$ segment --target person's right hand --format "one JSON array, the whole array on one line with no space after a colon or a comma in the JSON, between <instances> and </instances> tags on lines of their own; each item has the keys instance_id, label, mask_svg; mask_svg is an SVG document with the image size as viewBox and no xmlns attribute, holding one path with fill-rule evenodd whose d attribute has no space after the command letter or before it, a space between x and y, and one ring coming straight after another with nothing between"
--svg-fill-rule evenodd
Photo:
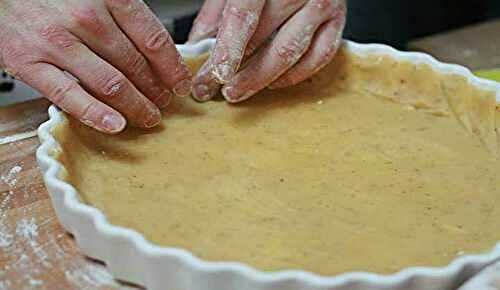
<instances>
[{"instance_id":1,"label":"person's right hand","mask_svg":"<svg viewBox=\"0 0 500 290\"><path fill-rule=\"evenodd\" d=\"M34 88L62 109L91 127L106 133L117 133L124 129L127 122L136 127L149 128L159 124L161 117L159 109L167 106L173 95L189 95L191 88L191 75L181 59L169 34L150 10L141 0L25 0L0 0L0 64L6 71Z\"/></svg>"}]
</instances>

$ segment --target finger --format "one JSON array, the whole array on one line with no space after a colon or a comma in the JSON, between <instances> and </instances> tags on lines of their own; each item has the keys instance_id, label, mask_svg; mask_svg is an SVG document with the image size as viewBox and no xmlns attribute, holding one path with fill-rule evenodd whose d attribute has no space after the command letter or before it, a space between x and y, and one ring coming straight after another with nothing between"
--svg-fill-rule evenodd
<instances>
[{"instance_id":1,"label":"finger","mask_svg":"<svg viewBox=\"0 0 500 290\"><path fill-rule=\"evenodd\" d=\"M247 45L245 52L245 56L247 57L254 53L256 49L262 45L265 41L271 37L274 32L278 30L279 27L305 4L307 0L271 0L266 2L259 20L259 24L254 34Z\"/></svg>"},{"instance_id":2,"label":"finger","mask_svg":"<svg viewBox=\"0 0 500 290\"><path fill-rule=\"evenodd\" d=\"M201 102L207 101L213 98L217 93L220 89L221 85L216 81L214 75L211 73L212 69L211 57L202 66L193 80L193 90L192 94L194 99Z\"/></svg>"},{"instance_id":3,"label":"finger","mask_svg":"<svg viewBox=\"0 0 500 290\"><path fill-rule=\"evenodd\" d=\"M226 4L226 0L208 0L204 2L204 3L194 22L189 35L188 39L188 43L192 43L211 37L216 36L220 20L222 17L222 12Z\"/></svg>"},{"instance_id":4,"label":"finger","mask_svg":"<svg viewBox=\"0 0 500 290\"><path fill-rule=\"evenodd\" d=\"M250 58L244 69L237 74L230 82L223 87L222 93L228 102L239 102L247 99L270 84L296 63L307 50L315 32L321 24L328 20L334 12L334 7L331 0L311 0L285 24L283 26L272 41Z\"/></svg>"},{"instance_id":5,"label":"finger","mask_svg":"<svg viewBox=\"0 0 500 290\"><path fill-rule=\"evenodd\" d=\"M191 91L191 74L178 52L172 39L166 29L148 7L140 0L106 0L110 12L118 25L146 58L152 66L154 72L158 74L161 80L178 96L187 96Z\"/></svg>"},{"instance_id":6,"label":"finger","mask_svg":"<svg viewBox=\"0 0 500 290\"><path fill-rule=\"evenodd\" d=\"M166 107L169 103L173 94L170 91L167 86L157 79L147 61L144 57L118 27L112 18L105 9L98 12L94 9L78 9L73 12L73 16L77 25L71 29L84 43L105 60L123 73L143 94L160 108Z\"/></svg>"},{"instance_id":7,"label":"finger","mask_svg":"<svg viewBox=\"0 0 500 290\"><path fill-rule=\"evenodd\" d=\"M206 101L214 97L220 88L219 84L223 78L230 78L237 70L241 61L245 47L255 28L259 13L261 12L264 1L261 3L250 3L250 1L243 1L239 3L236 1L228 1L224 11L223 20L216 44L210 57L199 71L194 79L193 96L197 101ZM217 60L219 68L215 66Z\"/></svg>"},{"instance_id":8,"label":"finger","mask_svg":"<svg viewBox=\"0 0 500 290\"><path fill-rule=\"evenodd\" d=\"M157 107L135 88L133 84L120 72L89 50L81 49L80 58L74 60L70 63L62 64L64 68L79 79L86 89L93 93L93 95L105 103L113 107L123 114L131 125L144 128L151 128L159 124L161 118L161 114Z\"/></svg>"},{"instance_id":9,"label":"finger","mask_svg":"<svg viewBox=\"0 0 500 290\"><path fill-rule=\"evenodd\" d=\"M44 63L35 63L28 67L18 75L22 80L37 90L63 110L87 125L96 129L102 132L111 134L120 132L126 127L126 121L122 115L110 107L99 101L90 95L73 79L69 77L62 71L58 68L50 64Z\"/></svg>"},{"instance_id":10,"label":"finger","mask_svg":"<svg viewBox=\"0 0 500 290\"><path fill-rule=\"evenodd\" d=\"M160 123L161 115L158 108L135 88L131 82L120 72L108 63L103 60L82 43L72 34L65 29L57 26L50 26L42 31L40 35L46 42L43 46L46 50L47 58L60 68L67 71L80 80L80 83L95 97L119 111L127 120L131 125L139 127L150 128Z\"/></svg>"},{"instance_id":11,"label":"finger","mask_svg":"<svg viewBox=\"0 0 500 290\"><path fill-rule=\"evenodd\" d=\"M331 62L342 42L341 37L344 24L344 21L339 19L333 19L322 25L313 39L312 44L310 48L297 64L281 76L268 87L274 89L283 88L297 84L309 78Z\"/></svg>"},{"instance_id":12,"label":"finger","mask_svg":"<svg viewBox=\"0 0 500 290\"><path fill-rule=\"evenodd\" d=\"M245 49L257 26L259 18L266 0L228 0L224 10L222 19L217 36L217 40L213 52L212 60L213 68L213 73L217 81L223 84L228 82L238 70L244 54Z\"/></svg>"}]
</instances>

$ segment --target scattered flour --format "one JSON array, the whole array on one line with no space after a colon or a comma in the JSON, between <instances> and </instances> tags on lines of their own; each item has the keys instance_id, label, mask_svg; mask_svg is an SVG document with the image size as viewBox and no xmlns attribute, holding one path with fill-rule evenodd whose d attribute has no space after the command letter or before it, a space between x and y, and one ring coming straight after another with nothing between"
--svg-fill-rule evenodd
<instances>
[{"instance_id":1,"label":"scattered flour","mask_svg":"<svg viewBox=\"0 0 500 290\"><path fill-rule=\"evenodd\" d=\"M43 281L34 279L33 278L29 278L28 281L29 285L32 286L39 286L43 285Z\"/></svg>"},{"instance_id":2,"label":"scattered flour","mask_svg":"<svg viewBox=\"0 0 500 290\"><path fill-rule=\"evenodd\" d=\"M9 280L5 280L7 281L0 281L0 290L7 290L9 289L11 284Z\"/></svg>"},{"instance_id":3,"label":"scattered flour","mask_svg":"<svg viewBox=\"0 0 500 290\"><path fill-rule=\"evenodd\" d=\"M119 286L104 266L91 264L74 263L70 260L67 260L67 253L62 249L58 243L58 239L64 238L64 234L46 236L44 243L39 242L40 234L40 230L39 226L44 225L32 217L22 217L14 225L9 228L0 221L0 252L3 247L6 251L17 258L10 264L9 269L6 267L0 271L7 271L11 268L23 274L23 284L26 290L39 289L47 289L43 280L37 279L41 273L43 273L52 268L54 262L65 269L64 275L67 281L76 289L96 289L104 286L113 287ZM9 290L18 285L16 281L10 280L2 281L0 273L0 290ZM50 256L45 248L50 244Z\"/></svg>"},{"instance_id":4,"label":"scattered flour","mask_svg":"<svg viewBox=\"0 0 500 290\"><path fill-rule=\"evenodd\" d=\"M18 197L28 199L31 194L36 193L39 189L37 185L28 183L31 179L26 176L27 185L22 188L15 188L20 182L18 177L23 168L18 162L11 168L0 174L0 184L4 183L7 187L4 192L0 192L0 260L5 258L9 263L4 265L0 262L0 290L22 289L27 290L47 290L49 286L39 275L52 272L54 264L65 270L64 276L73 289L100 289L104 287L108 289L122 289L108 272L104 266L91 264L80 260L74 260L72 254L67 252L61 247L59 239L63 239L65 235L61 233L54 235L42 231L42 227L53 220L53 216L44 216L39 219L33 216L36 206L30 205L15 209L20 216L15 220L7 219L7 213L13 200ZM16 273L22 276L15 279L9 279L9 273Z\"/></svg>"},{"instance_id":5,"label":"scattered flour","mask_svg":"<svg viewBox=\"0 0 500 290\"><path fill-rule=\"evenodd\" d=\"M66 271L65 274L66 279L75 286L79 288L89 287L110 286L115 286L116 283L110 273L106 271L104 267L98 267L91 265L86 265L76 269Z\"/></svg>"},{"instance_id":6,"label":"scattered flour","mask_svg":"<svg viewBox=\"0 0 500 290\"><path fill-rule=\"evenodd\" d=\"M0 218L4 217L3 216L3 212L6 211L7 206L11 199L13 194L13 191L10 190L4 193L3 194L3 200L0 201Z\"/></svg>"},{"instance_id":7,"label":"scattered flour","mask_svg":"<svg viewBox=\"0 0 500 290\"><path fill-rule=\"evenodd\" d=\"M11 188L12 188L16 185L17 181L17 174L21 172L22 168L21 166L17 165L10 169L10 170L7 174L0 176L0 179L4 182Z\"/></svg>"},{"instance_id":8,"label":"scattered flour","mask_svg":"<svg viewBox=\"0 0 500 290\"><path fill-rule=\"evenodd\" d=\"M18 221L16 228L16 234L18 237L30 242L30 244L36 243L36 239L38 235L38 227L35 222L35 218L32 217L31 220L29 220L25 218Z\"/></svg>"},{"instance_id":9,"label":"scattered flour","mask_svg":"<svg viewBox=\"0 0 500 290\"><path fill-rule=\"evenodd\" d=\"M30 219L24 218L19 220L17 223L15 233L19 240L28 243L31 247L32 252L35 254L41 264L46 267L50 267L51 263L49 262L50 258L43 248L37 241L38 235L38 227L36 221L34 217Z\"/></svg>"},{"instance_id":10,"label":"scattered flour","mask_svg":"<svg viewBox=\"0 0 500 290\"><path fill-rule=\"evenodd\" d=\"M12 245L14 236L10 233L8 231L7 227L3 224L3 220L6 214L6 210L12 198L13 192L10 190L4 193L3 192L2 198L0 201L0 249L5 248L7 248ZM1 179L4 180L4 176L1 176ZM9 187L11 187L10 184Z\"/></svg>"},{"instance_id":11,"label":"scattered flour","mask_svg":"<svg viewBox=\"0 0 500 290\"><path fill-rule=\"evenodd\" d=\"M6 248L12 245L13 241L13 235L9 233L7 227L0 221L0 248Z\"/></svg>"}]
</instances>

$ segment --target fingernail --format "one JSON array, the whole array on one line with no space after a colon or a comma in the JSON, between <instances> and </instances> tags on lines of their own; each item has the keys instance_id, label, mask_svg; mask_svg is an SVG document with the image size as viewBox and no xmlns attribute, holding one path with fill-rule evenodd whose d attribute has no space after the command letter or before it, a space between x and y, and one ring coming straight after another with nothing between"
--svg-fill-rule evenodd
<instances>
[{"instance_id":1,"label":"fingernail","mask_svg":"<svg viewBox=\"0 0 500 290\"><path fill-rule=\"evenodd\" d=\"M248 99L256 93L256 91L252 91L250 90L244 93L243 95L239 95L234 87L229 86L222 88L222 93L226 100L230 103L236 103L241 102Z\"/></svg>"},{"instance_id":2,"label":"fingernail","mask_svg":"<svg viewBox=\"0 0 500 290\"><path fill-rule=\"evenodd\" d=\"M111 133L117 133L121 131L125 128L126 124L126 120L121 116L114 114L106 114L102 119L102 126L105 131Z\"/></svg>"},{"instance_id":3,"label":"fingernail","mask_svg":"<svg viewBox=\"0 0 500 290\"><path fill-rule=\"evenodd\" d=\"M236 93L233 87L231 86L226 86L221 90L222 94L226 100L235 100L238 98L238 94L237 96Z\"/></svg>"},{"instance_id":4,"label":"fingernail","mask_svg":"<svg viewBox=\"0 0 500 290\"><path fill-rule=\"evenodd\" d=\"M180 97L184 97L190 94L191 92L192 86L192 82L190 79L187 79L180 81L173 89L174 94Z\"/></svg>"},{"instance_id":5,"label":"fingernail","mask_svg":"<svg viewBox=\"0 0 500 290\"><path fill-rule=\"evenodd\" d=\"M157 126L161 121L161 114L159 110L157 109L151 112L144 122L144 127L147 128L151 128Z\"/></svg>"},{"instance_id":6,"label":"fingernail","mask_svg":"<svg viewBox=\"0 0 500 290\"><path fill-rule=\"evenodd\" d=\"M156 105L161 109L165 108L166 107L170 104L172 98L172 94L168 89L164 89L158 98L156 102Z\"/></svg>"},{"instance_id":7,"label":"fingernail","mask_svg":"<svg viewBox=\"0 0 500 290\"><path fill-rule=\"evenodd\" d=\"M193 96L196 100L201 101L206 101L210 99L212 97L211 94L210 90L208 86L203 84L198 84L200 85L196 85L193 90Z\"/></svg>"}]
</instances>

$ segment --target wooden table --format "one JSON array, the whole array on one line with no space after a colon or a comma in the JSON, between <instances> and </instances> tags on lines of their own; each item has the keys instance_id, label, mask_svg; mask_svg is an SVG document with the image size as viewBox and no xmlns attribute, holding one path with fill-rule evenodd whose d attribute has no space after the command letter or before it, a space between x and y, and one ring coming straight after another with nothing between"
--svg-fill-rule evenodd
<instances>
[{"instance_id":1,"label":"wooden table","mask_svg":"<svg viewBox=\"0 0 500 290\"><path fill-rule=\"evenodd\" d=\"M465 66L473 70L485 69L500 68L500 19L482 23L461 29L416 40L409 44L409 49L425 52L431 54L441 61L460 64Z\"/></svg>"},{"instance_id":2,"label":"wooden table","mask_svg":"<svg viewBox=\"0 0 500 290\"><path fill-rule=\"evenodd\" d=\"M0 290L19 289L140 289L131 285L125 285L115 281L103 265L84 257L70 236L63 231L56 218L38 168L35 161L35 151L39 144L36 136L19 141L1 145L0 146ZM500 65L500 21L421 40L410 44L413 48L433 54L440 59L463 64L475 69L481 69ZM33 131L46 119L48 103L43 99L0 109L0 144L10 141L18 137L34 136Z\"/></svg>"},{"instance_id":3,"label":"wooden table","mask_svg":"<svg viewBox=\"0 0 500 290\"><path fill-rule=\"evenodd\" d=\"M115 281L103 265L84 257L72 239L60 226L53 210L35 159L35 152L40 143L35 136L19 141L0 145L0 290L15 289L100 289L140 289L129 285L124 285ZM0 143L12 141L11 136L20 138L30 136L39 125L48 118L47 113L48 103L44 100L38 100L0 109Z\"/></svg>"}]
</instances>

